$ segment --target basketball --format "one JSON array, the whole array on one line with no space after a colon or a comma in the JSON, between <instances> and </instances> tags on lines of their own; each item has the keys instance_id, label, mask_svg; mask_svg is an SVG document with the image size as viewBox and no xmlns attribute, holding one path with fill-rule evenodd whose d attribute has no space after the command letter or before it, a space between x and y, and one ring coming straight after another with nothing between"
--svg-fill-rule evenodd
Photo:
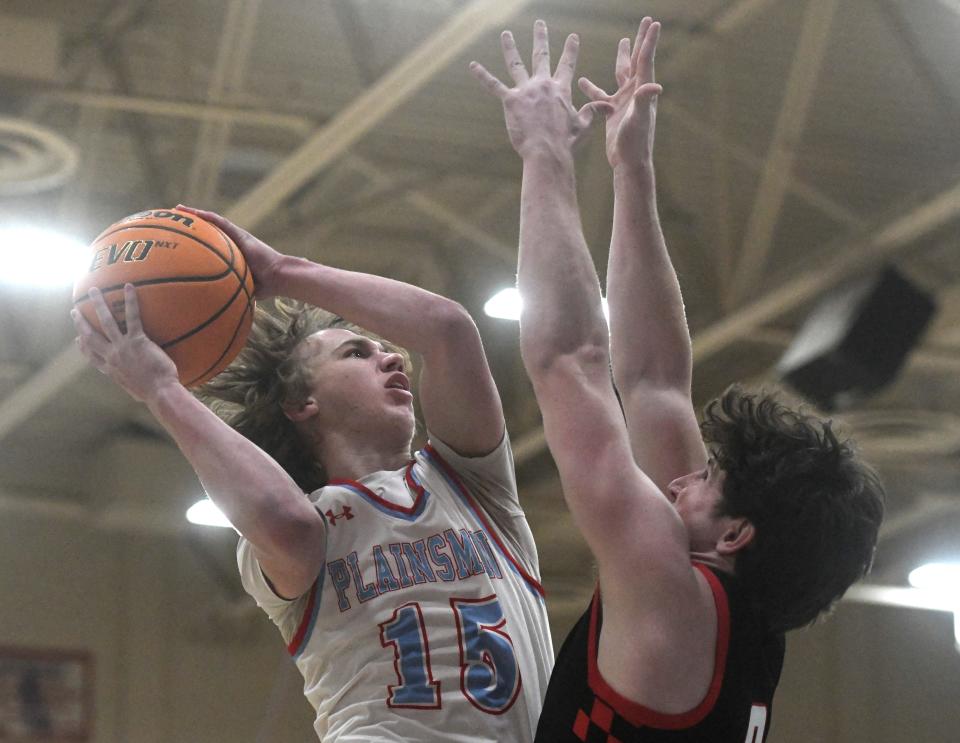
<instances>
[{"instance_id":1,"label":"basketball","mask_svg":"<svg viewBox=\"0 0 960 743\"><path fill-rule=\"evenodd\" d=\"M192 214L174 208L136 213L116 222L101 233L90 246L90 262L85 274L75 283L73 294L74 305L95 329L102 330L87 292L92 287L98 287L120 328L125 331L123 286L129 282L136 287L144 333L166 351L176 364L180 381L187 387L195 387L214 377L232 361L244 346L252 323L255 305L253 280L242 253L222 230Z\"/></svg>"}]
</instances>

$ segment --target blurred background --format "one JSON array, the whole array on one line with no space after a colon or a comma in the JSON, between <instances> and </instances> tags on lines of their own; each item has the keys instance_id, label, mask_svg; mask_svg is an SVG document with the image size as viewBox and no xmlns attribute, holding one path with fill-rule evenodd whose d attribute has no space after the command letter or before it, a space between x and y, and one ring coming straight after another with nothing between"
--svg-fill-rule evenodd
<instances>
[{"instance_id":1,"label":"blurred background","mask_svg":"<svg viewBox=\"0 0 960 743\"><path fill-rule=\"evenodd\" d=\"M873 575L850 592L828 621L790 635L770 742L955 742L960 724L960 592L957 574L938 585L910 572L926 564L960 562L960 81L959 0L327 0L2 0L0 21L0 740L37 740L44 721L25 722L40 676L57 673L66 711L59 724L82 740L110 743L312 741L312 715L278 633L243 592L236 571L232 530L188 523L184 513L204 493L173 443L142 408L81 361L68 315L77 255L104 227L129 213L183 203L219 210L284 252L404 280L460 300L477 319L505 405L523 500L537 540L557 647L588 601L595 578L590 555L567 516L518 349L517 322L485 313L488 300L514 283L521 165L506 140L500 107L466 71L473 58L500 75L499 31L511 27L527 57L533 20L548 21L555 60L567 32L581 34L580 73L611 90L616 46L648 13L664 22L656 73L666 89L660 103L656 149L660 214L685 297L694 342L696 403L701 404L733 382L780 384L854 434L889 484L888 511ZM603 277L612 211L610 175L598 126L577 156L584 231Z\"/></svg>"}]
</instances>

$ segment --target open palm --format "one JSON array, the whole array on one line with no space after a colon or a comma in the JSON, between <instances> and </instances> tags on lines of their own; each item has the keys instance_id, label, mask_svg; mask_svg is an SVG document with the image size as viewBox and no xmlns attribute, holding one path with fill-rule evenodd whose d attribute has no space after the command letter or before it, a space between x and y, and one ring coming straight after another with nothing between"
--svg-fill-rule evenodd
<instances>
[{"instance_id":1,"label":"open palm","mask_svg":"<svg viewBox=\"0 0 960 743\"><path fill-rule=\"evenodd\" d=\"M618 48L616 68L617 91L611 96L586 78L579 79L579 87L592 102L610 104L602 109L606 112L606 151L608 160L613 167L638 165L649 162L652 156L655 127L657 98L663 89L654 79L654 58L661 25L648 17L642 20L632 51L629 39L623 39Z\"/></svg>"}]
</instances>

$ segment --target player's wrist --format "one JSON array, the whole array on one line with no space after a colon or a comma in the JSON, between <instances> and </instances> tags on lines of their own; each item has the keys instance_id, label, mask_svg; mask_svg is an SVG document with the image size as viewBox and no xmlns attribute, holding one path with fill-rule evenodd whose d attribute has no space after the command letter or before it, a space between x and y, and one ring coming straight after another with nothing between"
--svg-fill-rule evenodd
<instances>
[{"instance_id":1,"label":"player's wrist","mask_svg":"<svg viewBox=\"0 0 960 743\"><path fill-rule=\"evenodd\" d=\"M572 147L566 144L544 139L540 139L525 144L520 154L523 160L524 166L547 167L564 170L568 169L572 170L574 162Z\"/></svg>"},{"instance_id":2,"label":"player's wrist","mask_svg":"<svg viewBox=\"0 0 960 743\"><path fill-rule=\"evenodd\" d=\"M621 158L612 166L615 184L619 182L625 185L634 185L647 186L652 185L654 176L654 167L652 157L648 156Z\"/></svg>"}]
</instances>

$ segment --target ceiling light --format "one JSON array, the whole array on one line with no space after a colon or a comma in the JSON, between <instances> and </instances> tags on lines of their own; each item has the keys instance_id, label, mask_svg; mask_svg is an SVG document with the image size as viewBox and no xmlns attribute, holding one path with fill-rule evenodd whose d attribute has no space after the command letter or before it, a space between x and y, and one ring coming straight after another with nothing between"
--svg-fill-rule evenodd
<instances>
[{"instance_id":1,"label":"ceiling light","mask_svg":"<svg viewBox=\"0 0 960 743\"><path fill-rule=\"evenodd\" d=\"M220 509L208 498L203 498L195 503L187 510L186 515L188 521L197 525L233 528L233 526Z\"/></svg>"},{"instance_id":2,"label":"ceiling light","mask_svg":"<svg viewBox=\"0 0 960 743\"><path fill-rule=\"evenodd\" d=\"M960 562L956 563L929 563L915 569L908 576L909 583L916 588L934 591L946 599L953 600L954 605L960 608Z\"/></svg>"},{"instance_id":3,"label":"ceiling light","mask_svg":"<svg viewBox=\"0 0 960 743\"><path fill-rule=\"evenodd\" d=\"M69 287L84 273L91 258L86 245L73 238L41 228L22 226L0 227L0 283L39 287Z\"/></svg>"},{"instance_id":4,"label":"ceiling light","mask_svg":"<svg viewBox=\"0 0 960 743\"><path fill-rule=\"evenodd\" d=\"M507 288L498 292L485 303L484 311L488 316L496 318L516 321L520 319L522 300L517 288ZM602 298L604 316L609 320L609 313L606 298Z\"/></svg>"}]
</instances>

